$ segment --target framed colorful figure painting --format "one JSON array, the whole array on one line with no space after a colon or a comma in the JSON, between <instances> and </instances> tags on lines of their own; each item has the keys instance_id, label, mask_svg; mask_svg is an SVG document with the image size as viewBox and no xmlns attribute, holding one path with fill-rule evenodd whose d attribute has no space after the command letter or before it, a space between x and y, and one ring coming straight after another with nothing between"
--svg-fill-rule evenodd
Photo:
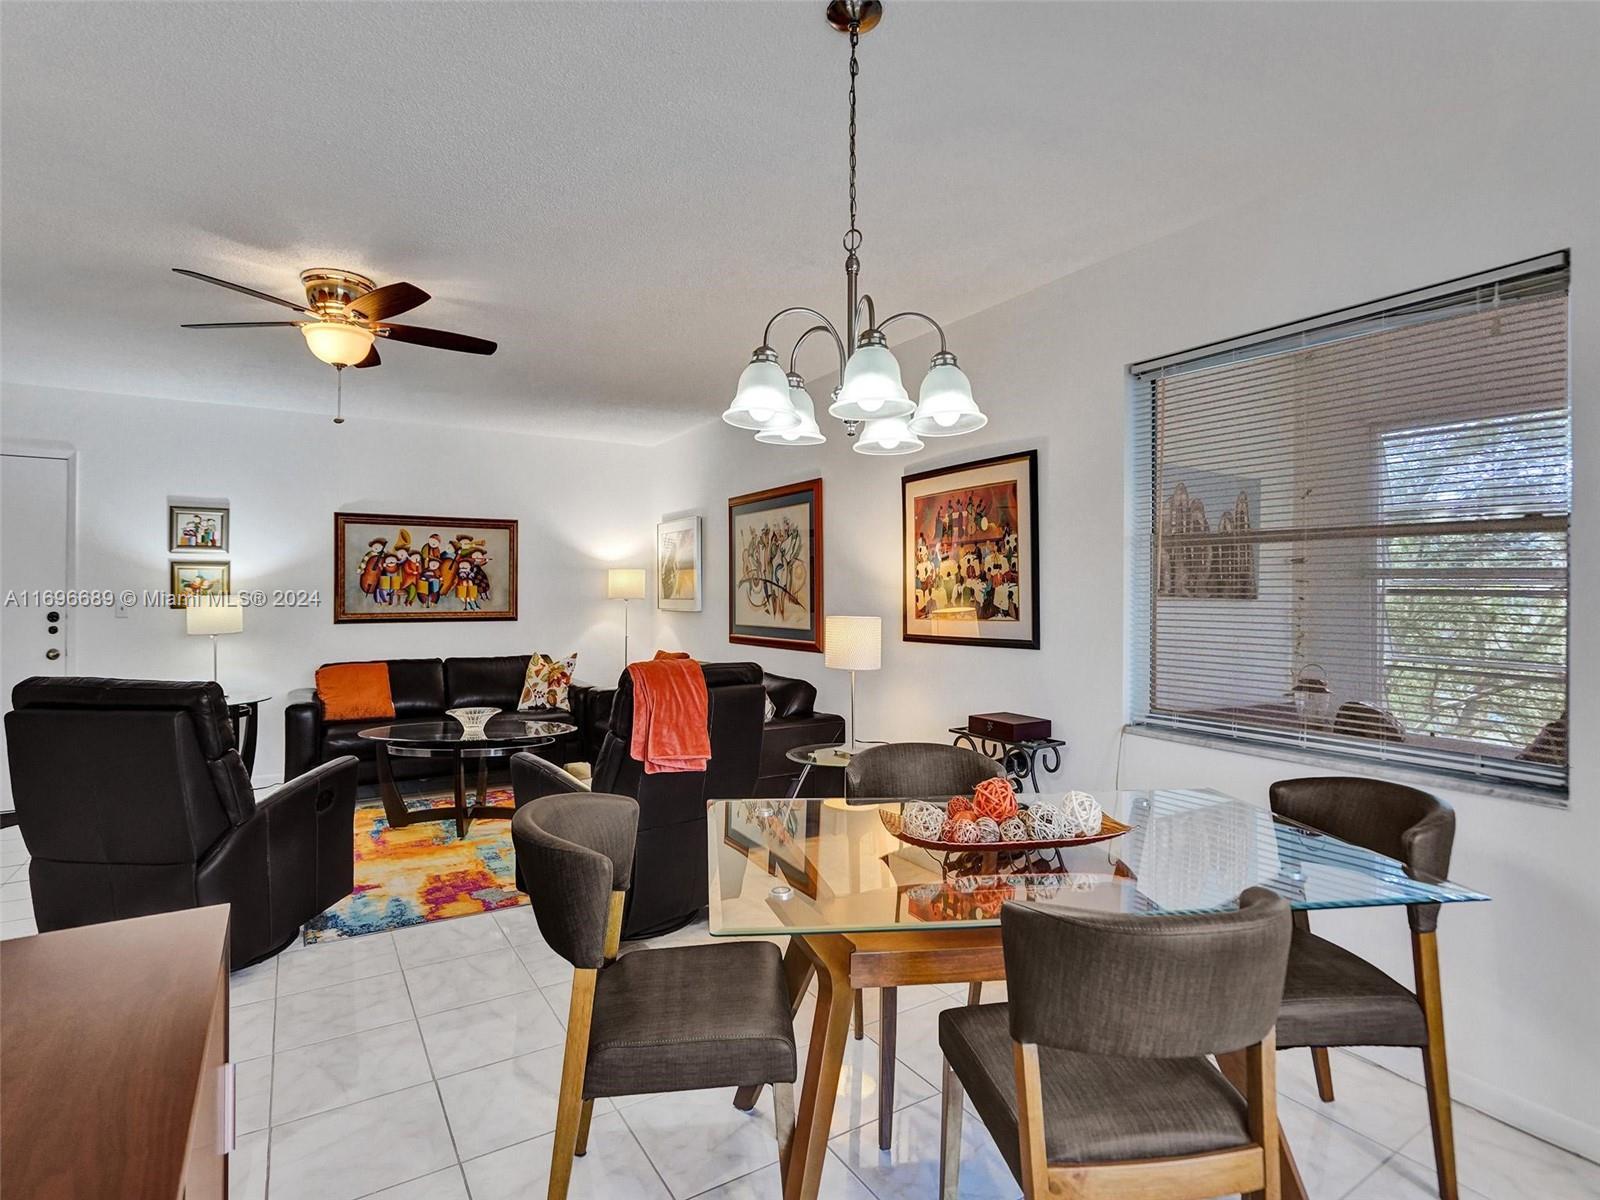
<instances>
[{"instance_id":1,"label":"framed colorful figure painting","mask_svg":"<svg viewBox=\"0 0 1600 1200\"><path fill-rule=\"evenodd\" d=\"M394 621L462 620L515 620L517 616L517 522L513 520L350 513L334 514L335 623Z\"/></svg>"},{"instance_id":2,"label":"framed colorful figure painting","mask_svg":"<svg viewBox=\"0 0 1600 1200\"><path fill-rule=\"evenodd\" d=\"M1039 542L1037 520L1037 452L1032 450L905 476L902 481L903 519L903 640L967 644L1034 649L1039 648Z\"/></svg>"},{"instance_id":3,"label":"framed colorful figure painting","mask_svg":"<svg viewBox=\"0 0 1600 1200\"><path fill-rule=\"evenodd\" d=\"M823 572L823 517L821 478L732 498L729 502L729 640L733 643L820 652L822 646Z\"/></svg>"},{"instance_id":4,"label":"framed colorful figure painting","mask_svg":"<svg viewBox=\"0 0 1600 1200\"><path fill-rule=\"evenodd\" d=\"M186 607L191 598L211 598L231 595L230 563L222 560L174 560L169 563L171 602L173 607Z\"/></svg>"},{"instance_id":5,"label":"framed colorful figure painting","mask_svg":"<svg viewBox=\"0 0 1600 1200\"><path fill-rule=\"evenodd\" d=\"M702 589L702 523L699 515L658 522L656 558L657 584L657 609L671 611L701 611L703 606Z\"/></svg>"},{"instance_id":6,"label":"framed colorful figure painting","mask_svg":"<svg viewBox=\"0 0 1600 1200\"><path fill-rule=\"evenodd\" d=\"M229 510L224 507L169 505L169 552L192 551L227 551L229 547Z\"/></svg>"}]
</instances>

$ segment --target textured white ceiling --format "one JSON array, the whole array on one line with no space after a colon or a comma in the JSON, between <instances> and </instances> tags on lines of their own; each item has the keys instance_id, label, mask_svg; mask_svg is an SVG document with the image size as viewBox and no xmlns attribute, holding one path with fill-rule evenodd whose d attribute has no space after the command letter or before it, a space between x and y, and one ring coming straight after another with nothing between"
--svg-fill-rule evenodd
<instances>
[{"instance_id":1,"label":"textured white ceiling","mask_svg":"<svg viewBox=\"0 0 1600 1200\"><path fill-rule=\"evenodd\" d=\"M383 343L384 367L346 376L347 410L404 419L652 442L719 412L769 312L803 302L842 316L845 42L822 22L822 3L31 4L10 0L0 10L0 227L4 378L16 382L326 412L335 382L292 330L180 331L180 321L276 320L284 310L171 274L180 265L294 298L301 268L326 264L420 285L436 299L401 319L499 340L493 359ZM952 320L1253 198L1345 170L1396 129L1506 119L1506 97L1535 99L1547 55L1570 55L1569 11L1555 5L890 3L883 25L862 42L861 218L865 283L885 311L913 306Z\"/></svg>"}]
</instances>

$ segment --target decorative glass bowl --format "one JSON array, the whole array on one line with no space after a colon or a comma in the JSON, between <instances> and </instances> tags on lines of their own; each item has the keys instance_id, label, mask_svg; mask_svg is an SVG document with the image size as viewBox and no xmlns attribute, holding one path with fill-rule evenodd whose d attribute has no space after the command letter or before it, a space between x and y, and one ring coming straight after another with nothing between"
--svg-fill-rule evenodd
<instances>
[{"instance_id":1,"label":"decorative glass bowl","mask_svg":"<svg viewBox=\"0 0 1600 1200\"><path fill-rule=\"evenodd\" d=\"M485 740L485 728L489 720L503 710L495 707L463 707L447 710L447 714L461 724L463 732L463 740Z\"/></svg>"}]
</instances>

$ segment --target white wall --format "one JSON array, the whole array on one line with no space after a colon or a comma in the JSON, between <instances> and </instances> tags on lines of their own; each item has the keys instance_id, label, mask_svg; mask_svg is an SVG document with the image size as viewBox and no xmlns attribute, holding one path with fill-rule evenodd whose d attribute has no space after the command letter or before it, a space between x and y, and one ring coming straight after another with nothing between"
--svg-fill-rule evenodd
<instances>
[{"instance_id":1,"label":"white wall","mask_svg":"<svg viewBox=\"0 0 1600 1200\"><path fill-rule=\"evenodd\" d=\"M1600 464L1600 229L1593 206L1600 184L1592 138L1600 97L1590 77L1547 98L1548 127L1515 122L1461 131L1457 141L1406 140L1403 124L1362 163L1343 163L1298 194L1190 228L953 325L949 338L992 421L988 429L901 460L852 455L837 423L823 417L830 443L812 451L759 446L739 431L709 424L667 446L676 468L658 480L658 509L706 515L707 610L699 614L658 614L659 639L707 658L748 657L819 683L826 707L843 708L845 679L824 669L819 655L729 647L725 637L726 498L737 493L818 475L825 479L827 611L881 614L887 631L883 672L861 681L863 736L936 739L968 713L1002 707L1049 716L1072 747L1062 781L1078 787L1210 785L1264 802L1267 783L1301 770L1290 764L1124 735L1126 364L1569 246L1573 253L1571 362L1576 466L1572 561L1572 806L1564 811L1440 787L1459 810L1454 875L1493 894L1494 902L1445 912L1440 936L1457 1097L1589 1156L1600 1157L1600 1044L1593 1013L1600 993L1600 798L1600 639L1588 615L1600 601ZM899 642L900 474L1030 446L1040 449L1043 608L1040 652ZM1396 913L1324 915L1317 925L1409 980L1405 920ZM927 339L896 347L913 389L932 347ZM838 309L837 297L775 294L772 307L801 301ZM880 312L917 304L917 296L878 295ZM832 384L818 377L812 391L822 401ZM730 388L741 364L727 364Z\"/></svg>"},{"instance_id":2,"label":"white wall","mask_svg":"<svg viewBox=\"0 0 1600 1200\"><path fill-rule=\"evenodd\" d=\"M77 510L74 583L78 589L162 589L168 580L166 524L168 499L225 499L231 507L233 588L321 590L320 607L250 609L244 633L220 639L221 681L230 692L267 692L255 769L258 783L279 779L283 770L282 717L286 692L309 684L319 663L349 659L579 651L579 680L612 683L622 666L621 605L604 600L604 567L647 563L654 521L646 500L628 485L650 458L641 448L355 418L335 427L327 416L6 385L0 393L0 442L5 450L74 450ZM519 523L519 620L335 625L332 619L332 514L338 510L517 519ZM138 607L121 619L108 609L82 608L68 612L68 670L74 674L161 678L210 678L208 640L186 636L181 611ZM635 649L648 641L651 608L634 603Z\"/></svg>"}]
</instances>

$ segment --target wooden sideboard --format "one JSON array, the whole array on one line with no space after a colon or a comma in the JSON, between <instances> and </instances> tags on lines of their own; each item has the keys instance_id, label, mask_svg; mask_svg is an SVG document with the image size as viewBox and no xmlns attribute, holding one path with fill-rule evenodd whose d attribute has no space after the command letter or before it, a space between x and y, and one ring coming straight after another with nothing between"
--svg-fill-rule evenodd
<instances>
[{"instance_id":1,"label":"wooden sideboard","mask_svg":"<svg viewBox=\"0 0 1600 1200\"><path fill-rule=\"evenodd\" d=\"M232 1140L232 1087L227 1073L228 1005L228 907L222 905L77 928L0 942L0 1194L20 1200L211 1200L227 1196L226 1154Z\"/></svg>"}]
</instances>

